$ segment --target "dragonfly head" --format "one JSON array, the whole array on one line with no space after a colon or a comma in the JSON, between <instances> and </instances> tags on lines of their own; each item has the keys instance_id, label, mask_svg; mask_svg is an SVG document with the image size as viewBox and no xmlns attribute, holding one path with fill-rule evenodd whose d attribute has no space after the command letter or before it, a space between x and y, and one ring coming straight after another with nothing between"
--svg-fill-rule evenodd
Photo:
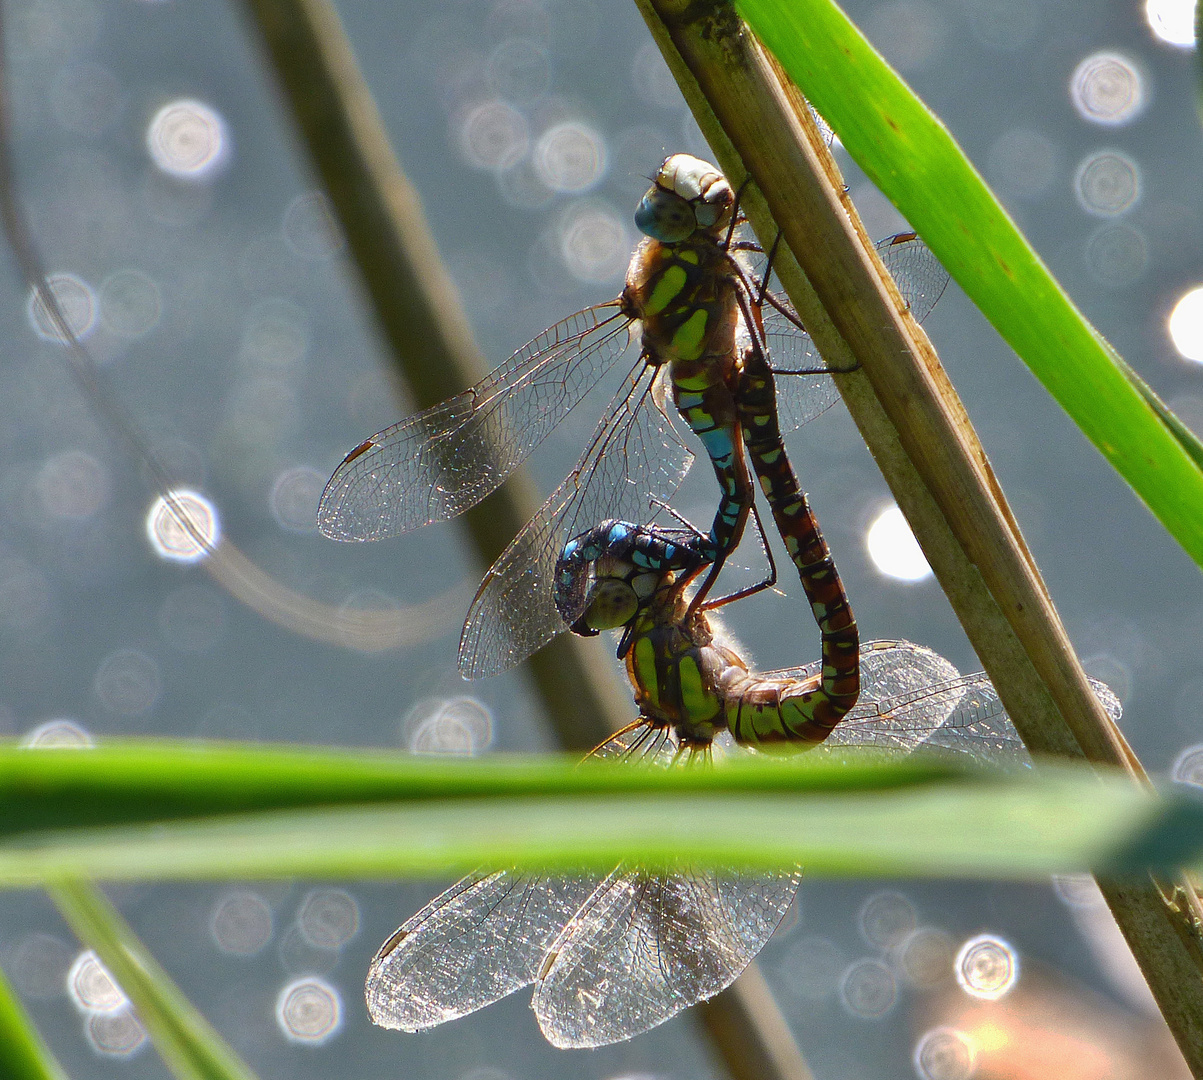
<instances>
[{"instance_id":1,"label":"dragonfly head","mask_svg":"<svg viewBox=\"0 0 1203 1080\"><path fill-rule=\"evenodd\" d=\"M641 602L636 586L639 578L649 576L646 568L638 568L630 559L633 539L639 528L623 522L609 520L567 542L557 562L555 576L555 602L560 615L574 632L582 636L594 636L602 630L623 626L635 617Z\"/></svg>"},{"instance_id":2,"label":"dragonfly head","mask_svg":"<svg viewBox=\"0 0 1203 1080\"><path fill-rule=\"evenodd\" d=\"M656 240L667 243L677 243L687 240L696 233L717 233L729 223L735 200L734 192L724 175L714 165L687 154L675 154L665 160L654 179L654 184L643 197L635 213L635 222L640 231Z\"/></svg>"},{"instance_id":3,"label":"dragonfly head","mask_svg":"<svg viewBox=\"0 0 1203 1080\"><path fill-rule=\"evenodd\" d=\"M662 587L675 583L674 571L685 571L691 576L711 560L696 545L694 536L610 519L567 542L557 562L555 574L555 602L560 615L574 632L582 636L594 636L602 630L630 625Z\"/></svg>"}]
</instances>

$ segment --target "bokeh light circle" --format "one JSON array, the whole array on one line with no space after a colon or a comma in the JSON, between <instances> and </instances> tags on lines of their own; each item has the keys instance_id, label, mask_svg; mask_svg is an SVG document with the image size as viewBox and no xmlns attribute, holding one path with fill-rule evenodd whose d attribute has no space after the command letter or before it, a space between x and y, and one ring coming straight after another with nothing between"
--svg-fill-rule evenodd
<instances>
[{"instance_id":1,"label":"bokeh light circle","mask_svg":"<svg viewBox=\"0 0 1203 1080\"><path fill-rule=\"evenodd\" d=\"M630 256L630 242L624 218L605 203L583 200L566 211L561 219L558 228L561 257L570 274L580 281L592 284L602 284L620 279L625 270Z\"/></svg>"},{"instance_id":2,"label":"bokeh light circle","mask_svg":"<svg viewBox=\"0 0 1203 1080\"><path fill-rule=\"evenodd\" d=\"M897 999L897 984L891 968L881 961L873 958L865 958L852 963L842 974L839 986L840 1002L847 1012L854 1016L865 1019L874 1019L882 1017L892 1009Z\"/></svg>"},{"instance_id":3,"label":"bokeh light circle","mask_svg":"<svg viewBox=\"0 0 1203 1080\"><path fill-rule=\"evenodd\" d=\"M958 984L965 993L980 1000L998 1000L1011 991L1019 976L1019 959L1013 947L1002 939L992 935L980 935L966 941L961 947L954 962L954 971Z\"/></svg>"},{"instance_id":4,"label":"bokeh light circle","mask_svg":"<svg viewBox=\"0 0 1203 1080\"><path fill-rule=\"evenodd\" d=\"M152 161L161 172L174 178L188 180L202 180L211 177L228 162L230 151L230 140L224 120L212 107L192 99L179 99L164 106L154 115L147 128L146 145Z\"/></svg>"},{"instance_id":5,"label":"bokeh light circle","mask_svg":"<svg viewBox=\"0 0 1203 1080\"><path fill-rule=\"evenodd\" d=\"M1130 156L1115 150L1101 150L1089 155L1080 162L1074 176L1074 191L1080 205L1090 214L1107 217L1120 215L1131 208L1140 198L1142 183L1140 167Z\"/></svg>"},{"instance_id":6,"label":"bokeh light circle","mask_svg":"<svg viewBox=\"0 0 1203 1080\"><path fill-rule=\"evenodd\" d=\"M858 914L858 924L862 936L868 944L889 949L898 944L917 927L917 914L914 907L908 899L898 892L884 891L872 895L863 903Z\"/></svg>"},{"instance_id":7,"label":"bokeh light circle","mask_svg":"<svg viewBox=\"0 0 1203 1080\"><path fill-rule=\"evenodd\" d=\"M93 682L93 692L107 711L125 717L138 717L150 712L157 700L162 688L162 677L158 663L143 651L123 647L110 653L99 664Z\"/></svg>"},{"instance_id":8,"label":"bokeh light circle","mask_svg":"<svg viewBox=\"0 0 1203 1080\"><path fill-rule=\"evenodd\" d=\"M20 739L18 745L24 748L49 749L72 749L93 747L95 742L91 734L78 722L65 718L56 718L42 723L27 731Z\"/></svg>"},{"instance_id":9,"label":"bokeh light circle","mask_svg":"<svg viewBox=\"0 0 1203 1080\"><path fill-rule=\"evenodd\" d=\"M110 486L109 470L90 453L77 449L68 449L52 456L43 463L35 480L35 488L45 513L49 519L79 522L93 517L108 501Z\"/></svg>"},{"instance_id":10,"label":"bokeh light circle","mask_svg":"<svg viewBox=\"0 0 1203 1080\"><path fill-rule=\"evenodd\" d=\"M77 956L67 975L67 986L69 995L76 1007L85 1012L111 1012L128 1005L127 997L92 950L85 950Z\"/></svg>"},{"instance_id":11,"label":"bokeh light circle","mask_svg":"<svg viewBox=\"0 0 1203 1080\"><path fill-rule=\"evenodd\" d=\"M1203 364L1203 285L1192 288L1184 293L1175 305L1168 321L1168 329L1175 348L1185 358Z\"/></svg>"},{"instance_id":12,"label":"bokeh light circle","mask_svg":"<svg viewBox=\"0 0 1203 1080\"><path fill-rule=\"evenodd\" d=\"M219 950L230 955L253 956L262 950L271 939L273 930L273 917L271 908L259 894L244 888L224 893L214 906L210 916L210 933Z\"/></svg>"},{"instance_id":13,"label":"bokeh light circle","mask_svg":"<svg viewBox=\"0 0 1203 1080\"><path fill-rule=\"evenodd\" d=\"M899 973L907 984L923 989L935 987L951 979L956 948L953 939L945 930L925 926L917 928L896 946L894 954Z\"/></svg>"},{"instance_id":14,"label":"bokeh light circle","mask_svg":"<svg viewBox=\"0 0 1203 1080\"><path fill-rule=\"evenodd\" d=\"M473 167L486 170L505 170L517 164L527 153L531 141L527 118L512 105L502 100L492 100L477 105L469 110L458 122L456 133L459 149L466 162Z\"/></svg>"},{"instance_id":15,"label":"bokeh light circle","mask_svg":"<svg viewBox=\"0 0 1203 1080\"><path fill-rule=\"evenodd\" d=\"M606 145L600 134L589 126L575 121L568 121L552 126L540 136L534 147L533 160L536 173L541 181L553 191L570 194L580 194L595 186L605 176L607 160Z\"/></svg>"},{"instance_id":16,"label":"bokeh light circle","mask_svg":"<svg viewBox=\"0 0 1203 1080\"><path fill-rule=\"evenodd\" d=\"M161 291L155 280L140 270L128 268L116 271L105 278L100 285L100 318L105 329L120 337L134 339L149 333L159 322L162 311Z\"/></svg>"},{"instance_id":17,"label":"bokeh light circle","mask_svg":"<svg viewBox=\"0 0 1203 1080\"><path fill-rule=\"evenodd\" d=\"M1077 65L1070 79L1070 98L1079 115L1091 122L1107 126L1119 126L1131 122L1142 112L1147 103L1147 93L1141 71L1131 59L1118 53L1103 51L1088 56Z\"/></svg>"},{"instance_id":18,"label":"bokeh light circle","mask_svg":"<svg viewBox=\"0 0 1203 1080\"><path fill-rule=\"evenodd\" d=\"M98 305L94 289L82 278L72 273L60 272L46 276L46 282L55 300L59 313L76 340L83 341L90 335L96 323ZM60 325L37 290L31 290L26 307L27 318L36 335L43 340L63 344L69 342L69 335L60 330Z\"/></svg>"},{"instance_id":19,"label":"bokeh light circle","mask_svg":"<svg viewBox=\"0 0 1203 1080\"><path fill-rule=\"evenodd\" d=\"M178 518L175 511L163 496L156 499L146 517L147 536L155 553L165 560L180 562L195 562L206 556L207 550L216 547L220 539L220 525L216 508L212 502L197 492L186 489L178 489L172 493L173 499L186 514L197 532L207 542L203 545Z\"/></svg>"},{"instance_id":20,"label":"bokeh light circle","mask_svg":"<svg viewBox=\"0 0 1203 1080\"><path fill-rule=\"evenodd\" d=\"M943 1026L929 1030L920 1037L915 1046L912 1059L915 1071L920 1080L970 1080L974 1073L976 1062L975 1047L967 1035L953 1028Z\"/></svg>"},{"instance_id":21,"label":"bokeh light circle","mask_svg":"<svg viewBox=\"0 0 1203 1080\"><path fill-rule=\"evenodd\" d=\"M326 1042L338 1034L343 1022L343 1004L338 990L325 980L315 976L305 976L284 986L277 999L276 1016L280 1029L289 1041L303 1044L316 1045Z\"/></svg>"},{"instance_id":22,"label":"bokeh light circle","mask_svg":"<svg viewBox=\"0 0 1203 1080\"><path fill-rule=\"evenodd\" d=\"M97 1053L107 1057L129 1058L148 1042L147 1032L129 1006L110 1012L96 1012L89 1015L85 1026L86 1036L90 1044Z\"/></svg>"},{"instance_id":23,"label":"bokeh light circle","mask_svg":"<svg viewBox=\"0 0 1203 1080\"><path fill-rule=\"evenodd\" d=\"M920 582L932 576L932 571L903 514L897 506L891 506L879 514L869 527L866 538L869 556L877 570L884 575L908 583Z\"/></svg>"},{"instance_id":24,"label":"bokeh light circle","mask_svg":"<svg viewBox=\"0 0 1203 1080\"><path fill-rule=\"evenodd\" d=\"M306 941L315 948L334 950L339 949L355 936L359 927L359 907L354 897L344 890L324 888L310 891L301 903L297 916L297 927Z\"/></svg>"},{"instance_id":25,"label":"bokeh light circle","mask_svg":"<svg viewBox=\"0 0 1203 1080\"><path fill-rule=\"evenodd\" d=\"M1171 778L1175 781L1203 787L1203 744L1196 744L1186 748L1178 754L1170 770Z\"/></svg>"},{"instance_id":26,"label":"bokeh light circle","mask_svg":"<svg viewBox=\"0 0 1203 1080\"><path fill-rule=\"evenodd\" d=\"M493 738L493 716L484 704L477 699L465 696L446 700L428 699L416 703L408 713L403 724L409 748L413 753L433 755L474 755L488 748Z\"/></svg>"},{"instance_id":27,"label":"bokeh light circle","mask_svg":"<svg viewBox=\"0 0 1203 1080\"><path fill-rule=\"evenodd\" d=\"M1142 232L1128 224L1119 222L1111 222L1102 225L1088 238L1085 248L1085 262L1092 277L1102 285L1113 288L1120 288L1131 284L1140 279L1149 265L1149 242Z\"/></svg>"}]
</instances>

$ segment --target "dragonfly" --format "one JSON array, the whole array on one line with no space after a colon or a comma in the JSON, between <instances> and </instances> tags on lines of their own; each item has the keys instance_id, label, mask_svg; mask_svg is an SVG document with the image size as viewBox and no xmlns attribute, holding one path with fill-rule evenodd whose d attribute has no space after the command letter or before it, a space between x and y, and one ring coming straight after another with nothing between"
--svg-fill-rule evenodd
<instances>
[{"instance_id":1,"label":"dragonfly","mask_svg":"<svg viewBox=\"0 0 1203 1080\"><path fill-rule=\"evenodd\" d=\"M762 299L737 257L756 245L734 238L739 218L734 191L716 167L685 154L667 158L636 212L636 223L645 234L635 253L620 297L577 312L542 332L471 389L383 430L351 451L335 471L319 503L318 524L325 536L344 541L376 541L457 516L493 492L636 343L640 354L604 412L580 461L490 568L470 607L459 644L459 667L466 678L490 676L519 663L566 628L552 597L555 563L565 541L603 519L642 519L649 508L666 505L694 460L666 403L674 396L679 414L703 441L723 491L710 535L713 557L705 588L741 534L753 493L734 416L732 380L742 305L759 307ZM782 368L793 372L780 389L782 429L788 432L828 409L839 395L788 301L768 293L763 337ZM883 240L878 249L916 319L925 319L947 284L948 274L914 233Z\"/></svg>"},{"instance_id":2,"label":"dragonfly","mask_svg":"<svg viewBox=\"0 0 1203 1080\"><path fill-rule=\"evenodd\" d=\"M630 1039L729 986L764 946L793 900L800 880L800 868L771 873L675 866L657 868L622 863L607 874L551 876L505 868L468 875L405 922L383 945L369 967L365 999L375 1024L415 1032L463 1017L533 983L532 1008L547 1040L558 1047L593 1047ZM606 521L568 542L558 562L554 591L569 611L581 611L571 628L586 634L616 628L640 709L637 720L597 748L590 756L648 769L679 768L730 752L767 745L759 738L771 713L785 730L793 704L822 680L821 663L755 674L726 640L705 605L691 611L687 589L708 563L694 532ZM835 747L907 754L924 746L1016 768L1027 755L985 673L962 677L949 661L921 645L903 641L873 641L861 648L861 699L821 741L802 742L816 754ZM1093 684L1109 713L1118 720L1120 705L1103 683ZM749 708L763 715L757 724L739 724Z\"/></svg>"}]
</instances>

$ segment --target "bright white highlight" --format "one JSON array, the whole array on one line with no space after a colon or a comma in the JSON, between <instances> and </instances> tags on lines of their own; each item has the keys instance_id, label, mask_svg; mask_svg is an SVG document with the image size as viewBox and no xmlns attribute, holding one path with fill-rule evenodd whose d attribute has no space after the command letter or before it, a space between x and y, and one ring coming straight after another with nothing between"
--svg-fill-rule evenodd
<instances>
[{"instance_id":1,"label":"bright white highlight","mask_svg":"<svg viewBox=\"0 0 1203 1080\"><path fill-rule=\"evenodd\" d=\"M1169 333L1176 349L1185 358L1203 364L1203 286L1196 286L1181 297L1170 316L1168 324Z\"/></svg>"},{"instance_id":2,"label":"bright white highlight","mask_svg":"<svg viewBox=\"0 0 1203 1080\"><path fill-rule=\"evenodd\" d=\"M229 140L224 119L208 105L191 99L180 99L166 105L155 114L148 127L146 139L147 149L156 167L165 174L179 179L199 180L208 178L225 165L229 155Z\"/></svg>"},{"instance_id":3,"label":"bright white highlight","mask_svg":"<svg viewBox=\"0 0 1203 1080\"><path fill-rule=\"evenodd\" d=\"M1195 43L1195 0L1145 0L1145 16L1149 26L1155 36L1163 42L1180 47L1193 47Z\"/></svg>"},{"instance_id":4,"label":"bright white highlight","mask_svg":"<svg viewBox=\"0 0 1203 1080\"><path fill-rule=\"evenodd\" d=\"M23 748L50 749L72 749L93 747L95 743L90 733L81 725L70 719L61 718L49 720L38 725L21 736L18 745Z\"/></svg>"},{"instance_id":5,"label":"bright white highlight","mask_svg":"<svg viewBox=\"0 0 1203 1080\"><path fill-rule=\"evenodd\" d=\"M281 990L276 1007L277 1022L288 1041L313 1045L324 1043L337 1034L342 1025L342 1001L337 989L324 980L315 976L307 976L288 984Z\"/></svg>"},{"instance_id":6,"label":"bright white highlight","mask_svg":"<svg viewBox=\"0 0 1203 1080\"><path fill-rule=\"evenodd\" d=\"M92 950L86 950L77 956L67 976L67 988L71 999L80 1010L88 1013L103 1012L112 1012L128 1005L128 999Z\"/></svg>"},{"instance_id":7,"label":"bright white highlight","mask_svg":"<svg viewBox=\"0 0 1203 1080\"><path fill-rule=\"evenodd\" d=\"M1074 70L1070 83L1070 96L1075 108L1084 119L1104 126L1119 126L1134 120L1148 103L1142 75L1134 62L1121 54L1109 52L1100 52L1083 59Z\"/></svg>"},{"instance_id":8,"label":"bright white highlight","mask_svg":"<svg viewBox=\"0 0 1203 1080\"><path fill-rule=\"evenodd\" d=\"M939 1027L927 1031L917 1042L913 1055L913 1064L919 1080L968 1080L973 1075L976 1062L976 1051L970 1039L960 1031L949 1027Z\"/></svg>"},{"instance_id":9,"label":"bright white highlight","mask_svg":"<svg viewBox=\"0 0 1203 1080\"><path fill-rule=\"evenodd\" d=\"M966 941L959 951L954 964L954 971L959 985L969 996L982 1000L997 1000L1007 994L1014 986L1019 976L1019 959L1012 947L1005 941L992 935L980 935Z\"/></svg>"},{"instance_id":10,"label":"bright white highlight","mask_svg":"<svg viewBox=\"0 0 1203 1080\"><path fill-rule=\"evenodd\" d=\"M216 547L220 538L220 525L216 508L208 499L198 493L185 489L173 492L173 500L187 515L194 529L206 543L200 543L197 536L178 519L175 512L164 497L157 498L148 513L146 521L147 535L152 547L159 556L169 561L194 562L204 557L209 549Z\"/></svg>"},{"instance_id":11,"label":"bright white highlight","mask_svg":"<svg viewBox=\"0 0 1203 1080\"><path fill-rule=\"evenodd\" d=\"M868 530L867 545L870 558L877 569L886 576L907 582L918 582L932 576L932 571L905 518L897 505L882 512L874 521Z\"/></svg>"}]
</instances>

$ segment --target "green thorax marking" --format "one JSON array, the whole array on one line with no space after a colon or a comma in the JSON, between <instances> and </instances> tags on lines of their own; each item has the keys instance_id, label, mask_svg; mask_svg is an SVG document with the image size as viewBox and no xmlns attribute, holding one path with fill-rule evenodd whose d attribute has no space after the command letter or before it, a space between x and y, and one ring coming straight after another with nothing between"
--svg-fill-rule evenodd
<instances>
[{"instance_id":1,"label":"green thorax marking","mask_svg":"<svg viewBox=\"0 0 1203 1080\"><path fill-rule=\"evenodd\" d=\"M644 306L644 316L655 316L663 312L674 299L679 296L687 281L687 271L681 265L673 264L665 268L656 282L649 297Z\"/></svg>"}]
</instances>

